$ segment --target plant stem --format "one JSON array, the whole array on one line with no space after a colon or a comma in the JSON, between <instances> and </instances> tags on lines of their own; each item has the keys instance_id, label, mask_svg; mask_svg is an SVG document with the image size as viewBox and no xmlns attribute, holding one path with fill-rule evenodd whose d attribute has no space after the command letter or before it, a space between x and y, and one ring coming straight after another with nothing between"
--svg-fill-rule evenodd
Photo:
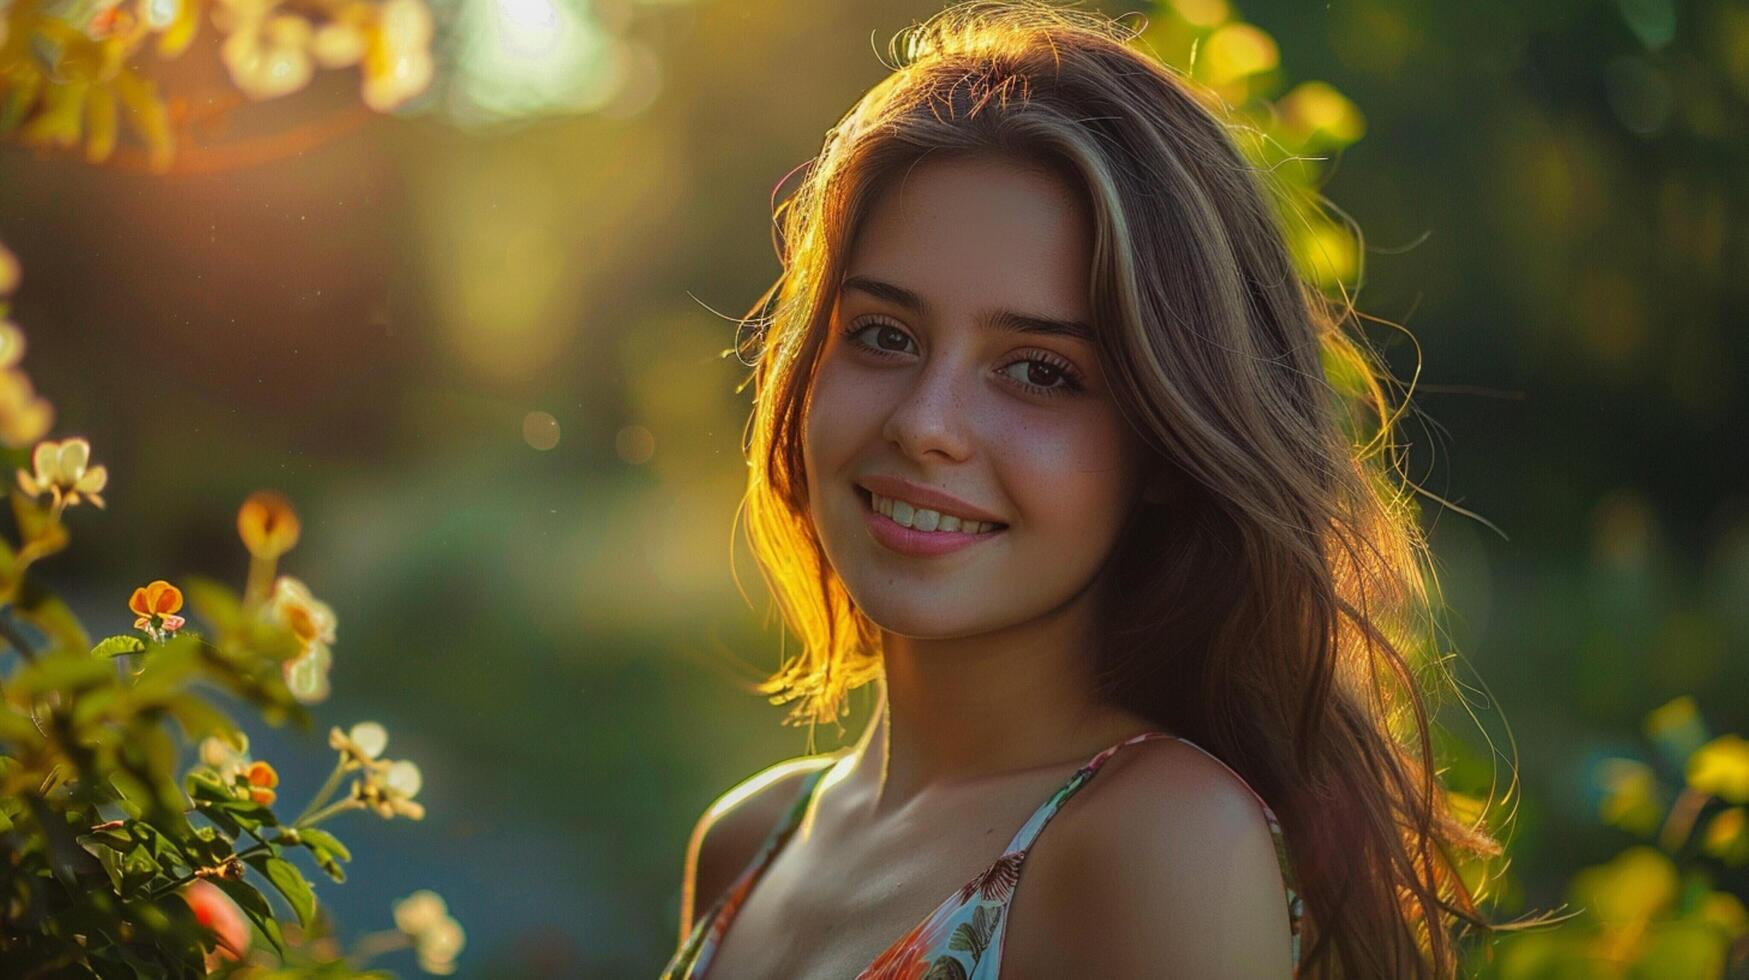
<instances>
[{"instance_id":1,"label":"plant stem","mask_svg":"<svg viewBox=\"0 0 1749 980\"><path fill-rule=\"evenodd\" d=\"M276 559L252 556L243 597L243 607L246 612L252 612L267 599L271 588L276 567Z\"/></svg>"},{"instance_id":2,"label":"plant stem","mask_svg":"<svg viewBox=\"0 0 1749 980\"><path fill-rule=\"evenodd\" d=\"M294 828L311 827L331 816L349 809L363 808L365 804L359 800L348 797L312 814L300 819L293 824Z\"/></svg>"},{"instance_id":3,"label":"plant stem","mask_svg":"<svg viewBox=\"0 0 1749 980\"><path fill-rule=\"evenodd\" d=\"M1697 791L1691 787L1685 787L1672 807L1661 830L1659 837L1661 845L1673 854L1682 847L1688 839L1698 816L1708 800L1708 794Z\"/></svg>"},{"instance_id":4,"label":"plant stem","mask_svg":"<svg viewBox=\"0 0 1749 980\"><path fill-rule=\"evenodd\" d=\"M384 953L410 947L412 943L411 938L397 930L385 930L370 933L360 937L346 957L349 962L359 966Z\"/></svg>"},{"instance_id":5,"label":"plant stem","mask_svg":"<svg viewBox=\"0 0 1749 980\"><path fill-rule=\"evenodd\" d=\"M303 822L305 818L326 802L343 777L345 771L344 760L338 763L316 795L293 822L294 826Z\"/></svg>"},{"instance_id":6,"label":"plant stem","mask_svg":"<svg viewBox=\"0 0 1749 980\"><path fill-rule=\"evenodd\" d=\"M191 872L168 884L155 889L147 895L149 900L155 900L174 891L198 876L195 872ZM252 846L240 852L236 852L233 856L240 860L259 852L267 850L269 846L265 842Z\"/></svg>"}]
</instances>

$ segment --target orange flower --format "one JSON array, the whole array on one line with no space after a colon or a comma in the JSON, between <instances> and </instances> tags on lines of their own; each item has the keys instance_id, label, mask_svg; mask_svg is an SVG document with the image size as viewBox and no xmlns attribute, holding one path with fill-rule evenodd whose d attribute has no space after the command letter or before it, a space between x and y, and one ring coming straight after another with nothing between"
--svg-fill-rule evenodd
<instances>
[{"instance_id":1,"label":"orange flower","mask_svg":"<svg viewBox=\"0 0 1749 980\"><path fill-rule=\"evenodd\" d=\"M933 914L912 929L876 958L861 975L874 980L920 980L931 967L926 955L940 929Z\"/></svg>"},{"instance_id":2,"label":"orange flower","mask_svg":"<svg viewBox=\"0 0 1749 980\"><path fill-rule=\"evenodd\" d=\"M261 560L276 559L296 545L300 532L300 523L289 502L279 493L264 490L256 492L246 499L238 514L238 528L241 538L252 555Z\"/></svg>"},{"instance_id":3,"label":"orange flower","mask_svg":"<svg viewBox=\"0 0 1749 980\"><path fill-rule=\"evenodd\" d=\"M268 762L256 761L251 763L246 771L246 779L249 785L250 798L255 802L262 805L271 805L277 796L274 787L278 786L279 779L278 774Z\"/></svg>"},{"instance_id":4,"label":"orange flower","mask_svg":"<svg viewBox=\"0 0 1749 980\"><path fill-rule=\"evenodd\" d=\"M224 960L240 960L250 947L251 937L250 925L239 908L219 887L206 880L196 879L185 888L182 895L200 924L216 933L216 948L206 953L206 968L209 973L218 968Z\"/></svg>"},{"instance_id":5,"label":"orange flower","mask_svg":"<svg viewBox=\"0 0 1749 980\"><path fill-rule=\"evenodd\" d=\"M136 589L129 601L129 607L138 617L133 628L152 631L154 618L161 618L163 632L174 632L186 622L184 618L175 614L183 605L183 596L179 589L165 580L155 580L147 586Z\"/></svg>"}]
</instances>

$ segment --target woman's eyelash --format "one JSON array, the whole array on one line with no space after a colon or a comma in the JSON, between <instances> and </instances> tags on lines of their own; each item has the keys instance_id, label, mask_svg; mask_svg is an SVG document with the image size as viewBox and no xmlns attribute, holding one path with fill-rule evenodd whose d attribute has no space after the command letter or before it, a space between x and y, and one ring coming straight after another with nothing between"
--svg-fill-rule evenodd
<instances>
[{"instance_id":1,"label":"woman's eyelash","mask_svg":"<svg viewBox=\"0 0 1749 980\"><path fill-rule=\"evenodd\" d=\"M1042 351L1032 351L1028 355L1012 361L1001 369L1005 371L1016 364L1041 363L1057 372L1064 384L1049 386L1039 385L1010 376L1012 380L1031 392L1046 396L1078 392L1084 387L1078 372L1071 364L1056 355ZM902 327L895 322L884 318L865 318L854 322L843 330L843 335L858 347L880 356L895 356L902 352L877 347L858 339L860 335L875 327L889 327L903 331Z\"/></svg>"}]
</instances>

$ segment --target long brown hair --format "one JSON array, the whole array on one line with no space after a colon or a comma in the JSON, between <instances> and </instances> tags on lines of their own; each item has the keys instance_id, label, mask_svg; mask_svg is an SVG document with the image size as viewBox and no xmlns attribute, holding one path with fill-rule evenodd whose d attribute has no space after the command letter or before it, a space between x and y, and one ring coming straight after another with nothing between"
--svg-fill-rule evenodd
<instances>
[{"instance_id":1,"label":"long brown hair","mask_svg":"<svg viewBox=\"0 0 1749 980\"><path fill-rule=\"evenodd\" d=\"M756 401L744 438L750 479L743 502L748 542L799 649L758 689L776 703L796 702L785 723L835 721L849 691L881 675L880 629L860 611L830 566L810 520L802 455L803 411L851 240L873 197L924 155L989 154L1054 169L1081 191L1093 217L1092 304L1102 365L1120 409L1156 456L1154 479L1170 491L1164 505L1139 508L1100 574L1105 604L1096 656L1102 696L1209 748L1245 777L1280 815L1307 924L1301 976L1442 977L1456 973L1458 932L1487 924L1456 866L1462 856L1494 857L1501 849L1479 824L1458 818L1436 772L1428 704L1450 677L1437 649L1436 580L1412 496L1401 489L1390 375L1353 324L1353 307L1337 307L1301 277L1288 254L1269 180L1238 151L1218 103L1159 60L1133 49L1135 30L1097 14L1031 2L979 2L953 6L893 39L894 68L833 128L793 194L776 210L783 273L754 307L734 348L751 367Z\"/></svg>"}]
</instances>

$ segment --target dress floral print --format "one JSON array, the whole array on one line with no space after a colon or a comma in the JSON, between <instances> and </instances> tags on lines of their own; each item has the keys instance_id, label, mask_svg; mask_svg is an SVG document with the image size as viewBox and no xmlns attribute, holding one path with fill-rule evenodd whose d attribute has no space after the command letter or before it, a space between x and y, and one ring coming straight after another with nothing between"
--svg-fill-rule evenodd
<instances>
[{"instance_id":1,"label":"dress floral print","mask_svg":"<svg viewBox=\"0 0 1749 980\"><path fill-rule=\"evenodd\" d=\"M1043 828L1067 800L1091 778L1111 755L1125 746L1154 738L1176 738L1163 732L1145 732L1102 750L1034 813L995 862L946 899L932 913L896 941L860 973L855 980L998 980L1007 914L1026 857ZM662 974L663 980L701 980L730 923L764 869L799 823L828 764L808 773L798 799L736 882L700 920ZM1294 964L1299 961L1302 912L1280 825L1273 811L1257 796L1270 829L1283 876L1290 921L1290 948ZM1188 740L1178 740L1216 758Z\"/></svg>"}]
</instances>

